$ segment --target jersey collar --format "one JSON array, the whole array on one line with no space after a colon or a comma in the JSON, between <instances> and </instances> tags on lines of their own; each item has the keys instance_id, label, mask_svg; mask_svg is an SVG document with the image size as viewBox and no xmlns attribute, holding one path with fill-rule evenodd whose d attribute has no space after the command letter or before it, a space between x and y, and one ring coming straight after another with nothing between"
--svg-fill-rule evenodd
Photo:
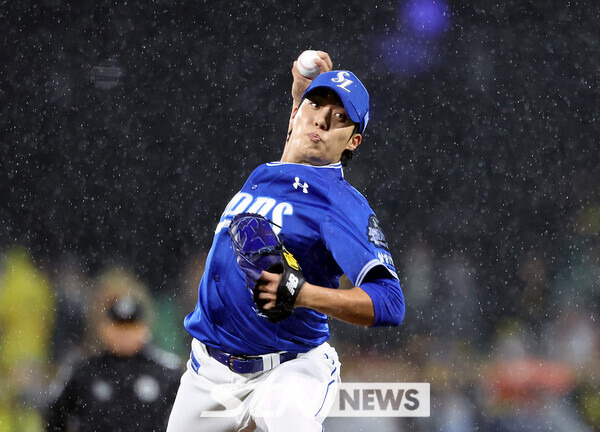
<instances>
[{"instance_id":1,"label":"jersey collar","mask_svg":"<svg viewBox=\"0 0 600 432\"><path fill-rule=\"evenodd\" d=\"M344 178L343 168L341 162L341 161L332 164L320 166L304 164L289 162L274 161L266 163L267 166L293 165L306 167L318 169L330 169L339 170L341 177Z\"/></svg>"}]
</instances>

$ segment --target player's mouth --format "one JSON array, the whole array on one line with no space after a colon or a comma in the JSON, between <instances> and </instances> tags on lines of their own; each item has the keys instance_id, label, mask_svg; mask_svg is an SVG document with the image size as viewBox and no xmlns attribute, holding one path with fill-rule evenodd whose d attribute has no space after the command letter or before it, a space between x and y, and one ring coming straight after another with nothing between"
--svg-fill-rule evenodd
<instances>
[{"instance_id":1,"label":"player's mouth","mask_svg":"<svg viewBox=\"0 0 600 432\"><path fill-rule=\"evenodd\" d=\"M321 138L319 134L315 133L309 133L308 136L310 140L314 142L318 142L321 141Z\"/></svg>"}]
</instances>

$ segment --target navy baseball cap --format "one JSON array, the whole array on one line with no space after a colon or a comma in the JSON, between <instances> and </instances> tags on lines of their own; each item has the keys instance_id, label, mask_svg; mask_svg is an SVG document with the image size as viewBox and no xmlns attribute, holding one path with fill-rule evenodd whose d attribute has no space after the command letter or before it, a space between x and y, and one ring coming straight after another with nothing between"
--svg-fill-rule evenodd
<instances>
[{"instance_id":1,"label":"navy baseball cap","mask_svg":"<svg viewBox=\"0 0 600 432\"><path fill-rule=\"evenodd\" d=\"M359 125L359 133L364 133L369 120L369 96L368 92L362 83L352 72L343 70L336 70L323 73L314 78L311 83L302 96L303 99L312 91L317 88L328 88L334 91L340 98L345 109L351 120Z\"/></svg>"}]
</instances>

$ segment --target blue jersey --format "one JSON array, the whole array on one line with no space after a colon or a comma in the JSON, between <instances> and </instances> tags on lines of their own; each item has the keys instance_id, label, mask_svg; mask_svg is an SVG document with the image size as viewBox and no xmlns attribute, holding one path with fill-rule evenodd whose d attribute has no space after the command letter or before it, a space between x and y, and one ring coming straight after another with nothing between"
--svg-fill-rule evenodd
<instances>
[{"instance_id":1,"label":"blue jersey","mask_svg":"<svg viewBox=\"0 0 600 432\"><path fill-rule=\"evenodd\" d=\"M232 218L242 212L261 214L276 224L275 230L287 249L297 258L307 282L324 287L338 288L340 275L345 274L356 286L360 286L367 274L377 267L398 285L396 272L385 238L374 213L363 196L344 179L341 162L323 167L289 163L274 162L259 166L250 176L239 193L229 202L219 221L199 289L198 302L194 311L185 318L184 326L191 335L206 344L234 354L253 355L279 351L305 352L330 339L327 316L311 309L296 308L292 316L276 325L256 314L253 299L246 286L244 275L238 265L227 229ZM374 310L390 310L376 305Z\"/></svg>"}]
</instances>

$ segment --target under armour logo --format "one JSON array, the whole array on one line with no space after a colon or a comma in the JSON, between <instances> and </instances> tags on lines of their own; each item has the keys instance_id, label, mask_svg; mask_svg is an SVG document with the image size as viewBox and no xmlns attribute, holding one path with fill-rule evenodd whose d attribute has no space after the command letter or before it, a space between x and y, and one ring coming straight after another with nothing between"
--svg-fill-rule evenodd
<instances>
[{"instance_id":1,"label":"under armour logo","mask_svg":"<svg viewBox=\"0 0 600 432\"><path fill-rule=\"evenodd\" d=\"M308 193L308 189L309 185L306 182L300 183L300 179L299 177L295 177L295 182L292 186L296 189L298 189L298 187L302 188L303 193Z\"/></svg>"}]
</instances>

